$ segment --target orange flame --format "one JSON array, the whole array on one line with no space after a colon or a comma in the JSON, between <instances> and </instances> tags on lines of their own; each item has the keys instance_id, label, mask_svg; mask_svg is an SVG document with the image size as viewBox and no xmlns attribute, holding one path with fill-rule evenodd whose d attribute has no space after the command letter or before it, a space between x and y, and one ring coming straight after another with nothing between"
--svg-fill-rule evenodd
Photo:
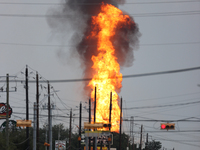
<instances>
[{"instance_id":1,"label":"orange flame","mask_svg":"<svg viewBox=\"0 0 200 150\"><path fill-rule=\"evenodd\" d=\"M131 26L132 23L130 18L128 15L124 15L122 11L112 5L103 3L101 7L101 12L96 16L92 16L92 32L88 38L97 38L97 48L98 54L92 56L93 65L92 67L94 74L92 80L87 85L93 89L97 86L96 111L96 122L109 123L110 93L112 90L112 108L111 121L112 127L110 131L119 132L120 116L120 109L118 101L119 97L117 91L119 91L122 86L121 81L122 83L122 75L120 72L120 66L115 55L115 50L111 38L118 35L115 35L116 30L120 29L122 25L126 25ZM91 93L91 98L95 99L94 98L94 89Z\"/></svg>"}]
</instances>

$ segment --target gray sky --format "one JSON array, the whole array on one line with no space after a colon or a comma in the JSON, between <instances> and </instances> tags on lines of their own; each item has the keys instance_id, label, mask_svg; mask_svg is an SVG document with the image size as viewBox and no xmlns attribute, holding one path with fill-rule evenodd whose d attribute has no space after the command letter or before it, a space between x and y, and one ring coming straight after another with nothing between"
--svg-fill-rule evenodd
<instances>
[{"instance_id":1,"label":"gray sky","mask_svg":"<svg viewBox=\"0 0 200 150\"><path fill-rule=\"evenodd\" d=\"M0 1L0 20L1 24L0 33L0 76L4 76L8 73L11 75L16 75L18 80L24 78L24 74L20 73L25 71L25 66L29 65L30 80L34 80L36 70L43 78L40 80L75 79L81 79L83 70L80 61L71 56L70 48L74 46L70 41L73 31L70 27L66 26L64 30L65 35L58 33L52 31L48 24L45 16L50 9L60 9L59 1L52 0L34 1L29 1L29 5L27 1L13 0ZM200 70L192 71L172 74L160 75L132 78L125 78L122 83L123 87L119 95L123 97L123 119L129 119L133 115L135 120L134 129L135 142L139 142L139 134L141 123L144 127L144 139L147 132L149 133L149 140L153 139L161 141L163 146L169 150L174 148L177 150L199 150L200 146L200 123L187 121L183 122L175 122L177 132L160 132L160 121L149 122L144 122L136 121L141 119L154 120L177 120L191 118L190 120L200 120L200 114L199 103L189 104L200 100L200 87L196 86L200 83ZM186 2L175 0L176 1L165 0L161 1L155 0L127 0L125 5L118 7L133 16L135 21L138 25L141 33L139 49L134 52L134 64L130 67L121 69L122 75L128 75L175 70L200 66L200 1L191 0ZM77 130L76 125L78 125L78 106L81 100L87 108L85 101L87 97L83 92L83 82L71 82L69 83L51 83L55 90L59 90L56 95L52 96L52 100L56 105L56 109L52 114L57 115L61 114L65 115L69 113L69 109L72 108L75 115L73 126L74 131ZM17 92L10 93L10 104L13 109L13 114L11 119L25 119L25 94L24 83L10 83L10 87L17 87ZM31 119L33 110L32 107L35 100L35 83L30 83L29 95ZM69 124L69 118L63 118L55 117L52 124L63 123L67 128ZM47 102L46 94L46 88L40 88L40 100L42 105ZM123 132L130 133L130 121L123 121ZM172 104L182 104L187 103L187 105L147 108L143 109L140 107L151 106L162 106ZM0 93L0 102L6 102L6 93ZM41 126L47 122L47 117L41 116L40 121ZM41 115L47 115L47 110L43 110L41 105L40 110ZM88 115L85 109L83 109L85 118ZM5 87L5 83L0 82L0 86ZM188 132L188 130L194 130L199 132ZM44 87L47 83L39 83ZM4 121L0 119L0 124ZM0 78L1 81L6 78ZM88 120L84 118L83 122ZM50 5L51 2L56 4ZM64 52L60 56L60 52Z\"/></svg>"}]
</instances>

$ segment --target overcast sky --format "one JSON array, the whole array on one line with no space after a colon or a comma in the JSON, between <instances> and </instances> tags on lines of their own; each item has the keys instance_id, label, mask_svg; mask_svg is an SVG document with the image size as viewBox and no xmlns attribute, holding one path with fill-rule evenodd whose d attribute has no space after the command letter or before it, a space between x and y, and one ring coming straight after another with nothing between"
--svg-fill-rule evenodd
<instances>
[{"instance_id":1,"label":"overcast sky","mask_svg":"<svg viewBox=\"0 0 200 150\"><path fill-rule=\"evenodd\" d=\"M24 80L24 74L26 65L28 64L30 80L34 80L35 75L37 70L41 78L40 81L65 79L81 79L83 76L83 69L79 60L76 56L72 56L70 49L75 46L72 44L71 37L74 32L72 28L66 25L62 32L53 31L49 26L46 16L51 9L60 11L63 1L49 0L36 1L10 0L0 0L0 21L1 25L0 32L0 76L11 75L16 75L16 80ZM200 122L190 122L186 119L200 121L200 86L200 70L191 71L171 74L129 78L123 79L120 97L123 97L123 119L129 119L132 115L134 118L134 129L135 143L139 142L140 125L143 124L144 130L144 138L146 138L146 133L149 133L149 140L156 140L161 141L163 146L169 150L175 148L175 150L200 150ZM125 4L118 7L132 16L138 25L141 34L139 47L137 51L134 51L134 64L130 67L121 69L121 73L124 75L140 74L198 67L200 66L200 1L196 0L165 0L161 1L155 0L127 0ZM72 107L74 116L73 129L77 130L76 125L78 125L78 107L81 100L84 106L88 107L85 102L88 98L83 91L83 82L65 82L63 83L51 83L57 94L51 96L52 102L56 104L56 108L53 112L54 116L61 114L65 117L69 112ZM9 89L13 91L12 87L17 87L17 92L10 92L10 104L13 109L13 113L11 119L15 120L20 119L25 119L25 94L24 83L18 83L12 82ZM40 112L41 116L40 121L40 126L43 126L47 121L47 117L41 115L47 115L47 111L42 109L42 105L47 104L46 89L47 84L43 82L40 87ZM150 120L174 120L176 125L175 132L160 132L160 121L136 121L141 119ZM29 83L29 105L30 119L32 119L33 109L33 102L35 102L35 83ZM53 117L53 124L63 123L67 128L69 125L69 118L65 118ZM123 121L123 132L130 134L130 121ZM6 92L0 93L0 102L6 102ZM0 87L6 88L5 82L0 82ZM87 111L83 109L84 113L84 117L88 115ZM5 81L5 77L1 77L0 80ZM175 120L182 120L181 119L187 120L183 122ZM154 108L141 108L152 106ZM83 122L88 120L83 117ZM74 15L74 19L79 18ZM0 124L4 121L0 119ZM193 129L193 133L188 131Z\"/></svg>"}]
</instances>

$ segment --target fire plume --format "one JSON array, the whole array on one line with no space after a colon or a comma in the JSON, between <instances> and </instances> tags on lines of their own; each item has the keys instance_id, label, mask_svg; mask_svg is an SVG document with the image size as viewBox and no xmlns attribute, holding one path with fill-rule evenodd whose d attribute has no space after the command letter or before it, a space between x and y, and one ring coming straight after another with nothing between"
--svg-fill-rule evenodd
<instances>
[{"instance_id":1,"label":"fire plume","mask_svg":"<svg viewBox=\"0 0 200 150\"><path fill-rule=\"evenodd\" d=\"M96 94L96 122L109 123L110 93L112 91L112 105L111 122L112 126L111 131L114 132L119 132L120 114L119 99L118 92L122 86L121 81L122 83L122 75L120 72L120 65L117 60L115 46L113 46L113 41L112 39L116 36L117 32L116 31L126 26L126 28L131 28L134 23L128 15L124 15L122 11L110 4L106 4L102 3L101 8L101 12L96 16L92 16L92 20L91 27L92 29L87 39L93 39L91 38L97 39L97 55L92 55L91 59L93 63L92 69L93 75L92 79L88 85L91 89L94 89L97 87ZM91 97L94 101L94 90L91 93Z\"/></svg>"}]
</instances>

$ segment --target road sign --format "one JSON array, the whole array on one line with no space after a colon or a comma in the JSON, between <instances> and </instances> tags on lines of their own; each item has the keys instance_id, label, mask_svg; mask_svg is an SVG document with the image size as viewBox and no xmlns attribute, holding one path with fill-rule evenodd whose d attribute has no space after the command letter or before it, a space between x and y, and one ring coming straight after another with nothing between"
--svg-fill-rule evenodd
<instances>
[{"instance_id":1,"label":"road sign","mask_svg":"<svg viewBox=\"0 0 200 150\"><path fill-rule=\"evenodd\" d=\"M66 141L62 140L56 140L55 143L55 150L66 150Z\"/></svg>"}]
</instances>

